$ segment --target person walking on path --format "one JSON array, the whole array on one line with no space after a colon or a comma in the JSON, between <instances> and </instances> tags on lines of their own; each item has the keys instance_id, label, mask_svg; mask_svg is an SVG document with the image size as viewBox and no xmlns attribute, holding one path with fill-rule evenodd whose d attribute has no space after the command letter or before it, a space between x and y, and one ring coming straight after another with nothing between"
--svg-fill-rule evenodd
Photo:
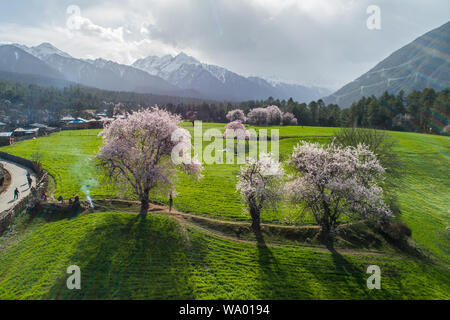
<instances>
[{"instance_id":1,"label":"person walking on path","mask_svg":"<svg viewBox=\"0 0 450 320\"><path fill-rule=\"evenodd\" d=\"M19 193L20 193L17 187L16 187L14 191L14 201L18 199L19 199Z\"/></svg>"},{"instance_id":2,"label":"person walking on path","mask_svg":"<svg viewBox=\"0 0 450 320\"><path fill-rule=\"evenodd\" d=\"M169 201L169 213L171 212L173 204L173 196L171 191Z\"/></svg>"},{"instance_id":3,"label":"person walking on path","mask_svg":"<svg viewBox=\"0 0 450 320\"><path fill-rule=\"evenodd\" d=\"M32 179L30 175L27 179L29 189L30 188L31 188L33 180Z\"/></svg>"}]
</instances>

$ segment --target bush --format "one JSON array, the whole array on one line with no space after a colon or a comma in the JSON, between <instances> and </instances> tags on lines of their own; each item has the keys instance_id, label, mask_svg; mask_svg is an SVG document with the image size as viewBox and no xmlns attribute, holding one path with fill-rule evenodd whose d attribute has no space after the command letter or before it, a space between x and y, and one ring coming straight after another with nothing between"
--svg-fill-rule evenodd
<instances>
[{"instance_id":1,"label":"bush","mask_svg":"<svg viewBox=\"0 0 450 320\"><path fill-rule=\"evenodd\" d=\"M404 240L408 237L411 237L412 233L411 229L409 228L407 224L401 221L390 221L383 229L384 232L392 239L398 241Z\"/></svg>"}]
</instances>

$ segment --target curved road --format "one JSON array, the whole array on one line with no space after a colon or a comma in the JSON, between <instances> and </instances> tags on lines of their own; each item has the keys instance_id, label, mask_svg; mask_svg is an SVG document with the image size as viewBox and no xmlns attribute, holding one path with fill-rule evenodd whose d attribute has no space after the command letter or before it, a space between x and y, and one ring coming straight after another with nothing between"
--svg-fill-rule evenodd
<instances>
[{"instance_id":1,"label":"curved road","mask_svg":"<svg viewBox=\"0 0 450 320\"><path fill-rule=\"evenodd\" d=\"M32 186L36 187L36 177L32 171L22 166L12 162L4 160L0 160L0 163L2 163L11 176L11 183L6 191L0 194L0 213L4 212L12 207L22 198L30 193L26 176L27 172L30 171L31 176L33 180ZM16 187L20 190L19 199L14 201L14 191Z\"/></svg>"}]
</instances>

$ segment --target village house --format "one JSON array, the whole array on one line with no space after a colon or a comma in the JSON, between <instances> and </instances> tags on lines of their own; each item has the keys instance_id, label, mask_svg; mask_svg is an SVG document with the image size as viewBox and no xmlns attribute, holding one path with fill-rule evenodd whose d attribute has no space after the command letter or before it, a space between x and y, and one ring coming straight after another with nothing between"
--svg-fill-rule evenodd
<instances>
[{"instance_id":1,"label":"village house","mask_svg":"<svg viewBox=\"0 0 450 320\"><path fill-rule=\"evenodd\" d=\"M13 140L13 132L0 132L0 146L6 146L12 144Z\"/></svg>"},{"instance_id":2,"label":"village house","mask_svg":"<svg viewBox=\"0 0 450 320\"><path fill-rule=\"evenodd\" d=\"M32 128L28 129L22 128L18 128L14 130L13 131L13 136L19 138L24 137L31 138L38 137L39 135L39 128Z\"/></svg>"}]
</instances>

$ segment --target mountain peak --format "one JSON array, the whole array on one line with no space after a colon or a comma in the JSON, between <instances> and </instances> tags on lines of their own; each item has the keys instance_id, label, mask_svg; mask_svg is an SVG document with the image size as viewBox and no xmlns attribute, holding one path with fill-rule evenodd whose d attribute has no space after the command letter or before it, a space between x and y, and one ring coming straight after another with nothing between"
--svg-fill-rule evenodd
<instances>
[{"instance_id":1,"label":"mountain peak","mask_svg":"<svg viewBox=\"0 0 450 320\"><path fill-rule=\"evenodd\" d=\"M44 42L39 45L35 47L37 48L41 48L44 47L53 49L58 50L57 48L50 43L48 42Z\"/></svg>"},{"instance_id":2,"label":"mountain peak","mask_svg":"<svg viewBox=\"0 0 450 320\"><path fill-rule=\"evenodd\" d=\"M190 56L183 52L181 52L173 59L176 61L181 63L192 64L200 64L200 62L196 59L194 57Z\"/></svg>"},{"instance_id":3,"label":"mountain peak","mask_svg":"<svg viewBox=\"0 0 450 320\"><path fill-rule=\"evenodd\" d=\"M60 50L51 44L47 42L44 42L37 46L31 47L27 47L22 45L18 45L16 44L14 45L26 51L36 57L40 59L44 59L54 54L64 57L68 58L72 58L72 56Z\"/></svg>"}]
</instances>

